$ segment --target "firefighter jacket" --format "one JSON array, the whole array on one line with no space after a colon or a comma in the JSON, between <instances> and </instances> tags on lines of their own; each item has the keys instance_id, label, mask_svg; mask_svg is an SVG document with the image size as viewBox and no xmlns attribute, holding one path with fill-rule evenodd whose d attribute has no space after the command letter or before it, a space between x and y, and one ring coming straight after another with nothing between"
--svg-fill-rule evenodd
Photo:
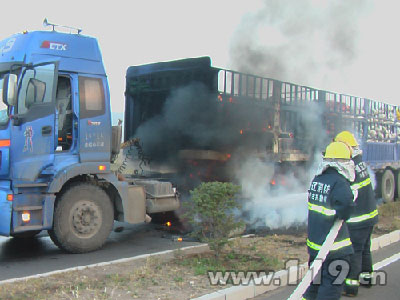
<instances>
[{"instance_id":1,"label":"firefighter jacket","mask_svg":"<svg viewBox=\"0 0 400 300\"><path fill-rule=\"evenodd\" d=\"M355 206L353 212L348 220L346 221L350 229L355 228L361 228L375 225L378 220L378 212L376 202L376 200L372 186L370 177L367 168L366 164L362 160L362 156L361 154L354 157L353 160L355 164L355 175L356 173L355 181L351 185L352 190L354 191L356 196L355 201Z\"/></svg>"},{"instance_id":2,"label":"firefighter jacket","mask_svg":"<svg viewBox=\"0 0 400 300\"><path fill-rule=\"evenodd\" d=\"M352 191L350 187L350 183L344 176L340 175L336 169L329 167L321 174L316 176L311 183L308 193L308 235L307 244L310 257L315 257L320 249L334 223L336 218L347 220L351 215L354 204ZM331 259L348 255L353 253L352 243L351 242L347 225L344 222L328 255Z\"/></svg>"}]
</instances>

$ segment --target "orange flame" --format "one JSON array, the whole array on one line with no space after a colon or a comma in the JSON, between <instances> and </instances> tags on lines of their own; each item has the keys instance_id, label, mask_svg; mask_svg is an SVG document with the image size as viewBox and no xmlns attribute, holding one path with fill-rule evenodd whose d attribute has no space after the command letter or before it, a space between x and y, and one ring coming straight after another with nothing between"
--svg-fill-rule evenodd
<instances>
[{"instance_id":1,"label":"orange flame","mask_svg":"<svg viewBox=\"0 0 400 300\"><path fill-rule=\"evenodd\" d=\"M168 221L168 223L167 221L165 225L168 227L170 227L172 225L170 221Z\"/></svg>"},{"instance_id":2,"label":"orange flame","mask_svg":"<svg viewBox=\"0 0 400 300\"><path fill-rule=\"evenodd\" d=\"M240 134L243 134L243 130L240 130Z\"/></svg>"}]
</instances>

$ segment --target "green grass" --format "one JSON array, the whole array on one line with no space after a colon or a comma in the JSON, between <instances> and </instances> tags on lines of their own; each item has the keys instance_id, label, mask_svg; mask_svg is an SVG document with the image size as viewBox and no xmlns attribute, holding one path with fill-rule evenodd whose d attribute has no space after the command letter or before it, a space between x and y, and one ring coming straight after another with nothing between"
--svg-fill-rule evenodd
<instances>
[{"instance_id":1,"label":"green grass","mask_svg":"<svg viewBox=\"0 0 400 300\"><path fill-rule=\"evenodd\" d=\"M282 264L278 258L261 253L254 254L238 253L231 251L221 256L219 260L212 255L206 254L198 255L175 260L176 265L191 267L195 276L206 275L208 271L223 271L230 270L235 271L258 270L275 270Z\"/></svg>"},{"instance_id":2,"label":"green grass","mask_svg":"<svg viewBox=\"0 0 400 300\"><path fill-rule=\"evenodd\" d=\"M175 276L173 280L176 282L183 282L183 278L181 276L177 276L176 278Z\"/></svg>"}]
</instances>

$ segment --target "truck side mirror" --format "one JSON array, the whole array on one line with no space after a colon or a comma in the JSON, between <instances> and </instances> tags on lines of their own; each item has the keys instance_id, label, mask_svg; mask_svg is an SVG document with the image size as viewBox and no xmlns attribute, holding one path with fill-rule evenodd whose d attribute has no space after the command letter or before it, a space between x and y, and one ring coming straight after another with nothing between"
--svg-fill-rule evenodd
<instances>
[{"instance_id":1,"label":"truck side mirror","mask_svg":"<svg viewBox=\"0 0 400 300\"><path fill-rule=\"evenodd\" d=\"M17 101L17 79L18 81L17 75L13 74L7 74L4 76L3 83L2 94L3 102L8 105L11 106L15 106Z\"/></svg>"}]
</instances>

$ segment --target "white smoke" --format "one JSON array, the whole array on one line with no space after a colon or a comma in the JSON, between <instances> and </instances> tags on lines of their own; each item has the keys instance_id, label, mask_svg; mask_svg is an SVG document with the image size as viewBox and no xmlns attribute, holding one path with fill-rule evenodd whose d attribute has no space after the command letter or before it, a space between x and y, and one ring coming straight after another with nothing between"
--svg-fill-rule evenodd
<instances>
[{"instance_id":1,"label":"white smoke","mask_svg":"<svg viewBox=\"0 0 400 300\"><path fill-rule=\"evenodd\" d=\"M255 228L260 227L266 227L270 229L284 228L286 229L294 226L305 225L307 221L308 207L307 209L308 197L308 192L309 185L322 159L321 154L316 154L311 167L306 171L302 172L300 179L291 174L286 174L282 177L284 181L281 187L271 188L271 182L274 178L274 164L267 163L256 157L250 157L236 169L236 176L242 187L242 193L244 198L243 209L246 223ZM282 183L278 179L276 183L278 185Z\"/></svg>"}]
</instances>

